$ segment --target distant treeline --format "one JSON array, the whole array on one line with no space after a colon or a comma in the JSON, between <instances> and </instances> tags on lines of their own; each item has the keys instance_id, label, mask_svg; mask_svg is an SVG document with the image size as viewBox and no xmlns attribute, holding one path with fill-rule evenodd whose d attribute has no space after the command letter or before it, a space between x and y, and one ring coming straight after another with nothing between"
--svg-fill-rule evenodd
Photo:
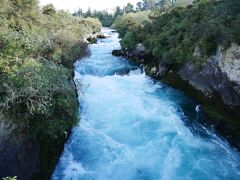
<instances>
[{"instance_id":1,"label":"distant treeline","mask_svg":"<svg viewBox=\"0 0 240 180\"><path fill-rule=\"evenodd\" d=\"M129 3L125 6L122 8L118 6L115 8L114 12L110 13L106 10L101 11L91 10L90 8L85 12L80 8L72 15L82 17L88 18L86 17L98 18L104 27L109 27L113 24L115 20L118 16L122 16L124 14L142 11L148 11L156 9L161 9L167 7L165 6L170 6L175 4L176 2L176 0L144 0L136 3L136 5ZM188 1L192 1L190 0L185 0Z\"/></svg>"}]
</instances>

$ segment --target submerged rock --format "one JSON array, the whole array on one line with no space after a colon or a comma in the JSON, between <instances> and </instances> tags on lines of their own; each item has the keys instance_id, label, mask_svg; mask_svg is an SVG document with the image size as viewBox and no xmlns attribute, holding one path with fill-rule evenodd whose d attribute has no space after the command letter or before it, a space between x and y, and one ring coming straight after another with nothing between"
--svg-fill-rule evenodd
<instances>
[{"instance_id":1,"label":"submerged rock","mask_svg":"<svg viewBox=\"0 0 240 180\"><path fill-rule=\"evenodd\" d=\"M117 56L124 56L125 54L123 50L113 50L112 53L112 55Z\"/></svg>"},{"instance_id":2,"label":"submerged rock","mask_svg":"<svg viewBox=\"0 0 240 180\"><path fill-rule=\"evenodd\" d=\"M110 35L105 33L99 32L100 33L89 34L84 37L83 40L85 43L93 44L97 43L97 39L103 39L111 37L110 36Z\"/></svg>"},{"instance_id":3,"label":"submerged rock","mask_svg":"<svg viewBox=\"0 0 240 180\"><path fill-rule=\"evenodd\" d=\"M90 36L86 39L88 43L93 44L97 43L97 38L94 36Z\"/></svg>"},{"instance_id":4,"label":"submerged rock","mask_svg":"<svg viewBox=\"0 0 240 180\"><path fill-rule=\"evenodd\" d=\"M112 53L114 56L123 56L133 60L139 63L144 63L145 60L147 56L147 54L146 54L144 46L140 43L138 44L137 44L135 49L131 50L122 50L124 49L118 50L113 50Z\"/></svg>"},{"instance_id":5,"label":"submerged rock","mask_svg":"<svg viewBox=\"0 0 240 180\"><path fill-rule=\"evenodd\" d=\"M110 37L111 36L105 33L98 33L96 37L100 39L105 39Z\"/></svg>"}]
</instances>

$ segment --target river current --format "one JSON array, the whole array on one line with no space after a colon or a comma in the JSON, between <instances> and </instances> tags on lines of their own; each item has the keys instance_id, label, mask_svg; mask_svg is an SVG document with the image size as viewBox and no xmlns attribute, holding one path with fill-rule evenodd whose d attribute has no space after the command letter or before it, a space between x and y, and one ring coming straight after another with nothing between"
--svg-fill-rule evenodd
<instances>
[{"instance_id":1,"label":"river current","mask_svg":"<svg viewBox=\"0 0 240 180\"><path fill-rule=\"evenodd\" d=\"M218 135L210 127L206 127L197 122L202 119L201 112L198 112L197 104L182 92L174 89L145 75L144 70L140 67L127 61L126 59L119 57L114 57L111 53L113 49L120 49L119 39L117 33L114 33L109 29L102 30L112 36L103 40L98 40L97 44L90 45L91 55L75 63L75 81L78 88L79 100L81 105L80 110L80 121L77 127L75 127L68 141L65 145L64 151L60 159L52 176L52 180L158 180L179 179L184 180L197 179L202 180L225 179L240 180L240 154Z\"/></svg>"}]
</instances>

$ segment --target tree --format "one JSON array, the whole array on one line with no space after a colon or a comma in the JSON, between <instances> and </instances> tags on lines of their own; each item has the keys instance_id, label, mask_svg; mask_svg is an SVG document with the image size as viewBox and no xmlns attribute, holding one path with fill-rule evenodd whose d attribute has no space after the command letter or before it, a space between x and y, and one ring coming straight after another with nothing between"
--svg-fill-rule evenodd
<instances>
[{"instance_id":1,"label":"tree","mask_svg":"<svg viewBox=\"0 0 240 180\"><path fill-rule=\"evenodd\" d=\"M43 12L43 14L50 15L52 15L56 13L56 9L54 8L53 4L48 4L42 8Z\"/></svg>"},{"instance_id":2,"label":"tree","mask_svg":"<svg viewBox=\"0 0 240 180\"><path fill-rule=\"evenodd\" d=\"M135 42L137 42L136 35L134 32L128 31L124 37L123 38L121 44L121 46L128 49L129 50L130 50L134 49L137 43Z\"/></svg>"},{"instance_id":3,"label":"tree","mask_svg":"<svg viewBox=\"0 0 240 180\"><path fill-rule=\"evenodd\" d=\"M85 17L92 17L92 12L90 8L89 7L86 13L85 12Z\"/></svg>"},{"instance_id":4,"label":"tree","mask_svg":"<svg viewBox=\"0 0 240 180\"><path fill-rule=\"evenodd\" d=\"M84 14L82 9L80 7L73 15L75 16L82 17Z\"/></svg>"},{"instance_id":5,"label":"tree","mask_svg":"<svg viewBox=\"0 0 240 180\"><path fill-rule=\"evenodd\" d=\"M143 6L142 2L137 2L136 7L136 11L141 11L143 7Z\"/></svg>"},{"instance_id":6,"label":"tree","mask_svg":"<svg viewBox=\"0 0 240 180\"><path fill-rule=\"evenodd\" d=\"M24 10L25 12L27 11L31 11L37 9L37 4L38 4L37 0L11 0L11 2L13 6L15 11L20 11Z\"/></svg>"},{"instance_id":7,"label":"tree","mask_svg":"<svg viewBox=\"0 0 240 180\"><path fill-rule=\"evenodd\" d=\"M143 0L143 10L150 10L154 9L156 4L156 0Z\"/></svg>"},{"instance_id":8,"label":"tree","mask_svg":"<svg viewBox=\"0 0 240 180\"><path fill-rule=\"evenodd\" d=\"M117 6L114 13L114 18L118 17L119 16L123 15L123 10L118 6Z\"/></svg>"},{"instance_id":9,"label":"tree","mask_svg":"<svg viewBox=\"0 0 240 180\"><path fill-rule=\"evenodd\" d=\"M134 6L130 3L128 3L127 6L124 7L124 12L127 13L134 12Z\"/></svg>"},{"instance_id":10,"label":"tree","mask_svg":"<svg viewBox=\"0 0 240 180\"><path fill-rule=\"evenodd\" d=\"M11 6L13 11L10 12L9 16L21 17L22 18L26 20L31 20L36 18L37 16L38 1L36 0L11 0L10 2L10 6Z\"/></svg>"}]
</instances>

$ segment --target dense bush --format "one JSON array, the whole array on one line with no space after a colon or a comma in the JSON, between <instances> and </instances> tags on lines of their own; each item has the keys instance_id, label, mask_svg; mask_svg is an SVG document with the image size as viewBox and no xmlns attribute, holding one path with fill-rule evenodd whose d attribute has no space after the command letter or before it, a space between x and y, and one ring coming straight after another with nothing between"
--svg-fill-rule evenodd
<instances>
[{"instance_id":1,"label":"dense bush","mask_svg":"<svg viewBox=\"0 0 240 180\"><path fill-rule=\"evenodd\" d=\"M65 135L68 130L77 122L77 114L78 105L74 85L70 82L72 67L75 60L85 54L86 50L86 44L82 41L86 35L100 31L101 25L98 20L91 18L77 18L63 11L56 11L52 5L48 5L39 10L36 0L14 0L10 1L4 0L0 0L0 63L0 111L8 119L18 125L18 131L20 131L28 137L36 139L53 138Z\"/></svg>"},{"instance_id":2,"label":"dense bush","mask_svg":"<svg viewBox=\"0 0 240 180\"><path fill-rule=\"evenodd\" d=\"M200 46L201 56L201 61L203 64L207 57L216 53L216 51L219 45L227 49L232 43L236 43L240 44L240 30L239 32L240 24L240 0L223 0L219 1L215 0L196 0L193 4L187 7L176 6L166 11L159 10L155 10L151 12L149 17L152 21L147 21L143 26L139 26L136 29L136 20L131 17L121 17L115 22L116 28L119 32L124 42L128 43L122 43L123 47L134 46L134 44L141 42L145 45L147 52L153 55L157 59L162 59L170 64L175 63L179 64L184 62L193 60L193 54L196 46ZM129 32L133 35L130 37ZM146 20L142 17L142 21ZM137 30L137 33L133 33Z\"/></svg>"},{"instance_id":3,"label":"dense bush","mask_svg":"<svg viewBox=\"0 0 240 180\"><path fill-rule=\"evenodd\" d=\"M78 9L75 13L73 13L74 16L87 18L91 17L89 18L95 18L99 19L99 20L104 27L110 27L112 24L114 20L114 16L106 11L107 10L101 11L97 11L95 10L93 11L90 9L89 8L87 12L83 12L83 10L82 9Z\"/></svg>"},{"instance_id":4,"label":"dense bush","mask_svg":"<svg viewBox=\"0 0 240 180\"><path fill-rule=\"evenodd\" d=\"M143 32L142 29L145 23L149 22L148 13L149 12L143 11L140 12L132 13L125 14L122 16L117 17L113 25L113 27L117 29L119 33L120 38L122 38L122 42L121 44L124 48L133 49L137 43L141 41L143 36Z\"/></svg>"}]
</instances>

